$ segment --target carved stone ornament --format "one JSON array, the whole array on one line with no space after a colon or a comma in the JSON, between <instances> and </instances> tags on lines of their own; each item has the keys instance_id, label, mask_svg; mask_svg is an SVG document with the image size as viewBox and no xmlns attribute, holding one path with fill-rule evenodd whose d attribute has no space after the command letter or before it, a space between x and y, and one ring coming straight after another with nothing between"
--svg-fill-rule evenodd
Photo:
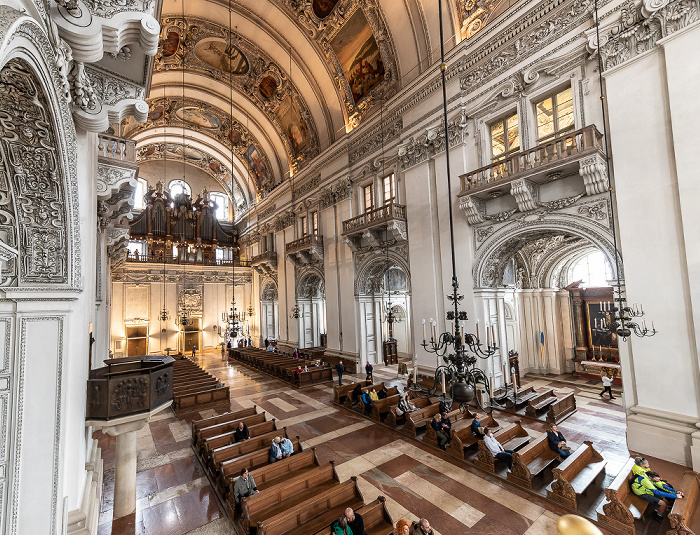
<instances>
[{"instance_id":1,"label":"carved stone ornament","mask_svg":"<svg viewBox=\"0 0 700 535\"><path fill-rule=\"evenodd\" d=\"M386 118L383 125L377 125L370 130L366 131L353 142L349 150L349 162L352 166L364 157L377 151L381 148L382 142L386 144L394 140L399 138L403 130L403 121L401 116L396 116L391 118Z\"/></svg>"},{"instance_id":2,"label":"carved stone ornament","mask_svg":"<svg viewBox=\"0 0 700 535\"><path fill-rule=\"evenodd\" d=\"M412 137L405 143L398 147L398 159L401 163L403 169L406 170L428 160L438 154L445 151L445 134L444 127L439 126L427 129L425 134L416 137ZM466 118L462 115L452 120L448 124L449 136L449 147L453 148L464 142L466 134L467 124Z\"/></svg>"},{"instance_id":3,"label":"carved stone ornament","mask_svg":"<svg viewBox=\"0 0 700 535\"><path fill-rule=\"evenodd\" d=\"M317 44L336 82L341 99L345 105L346 123L352 128L357 127L367 112L380 101L387 100L398 91L400 78L396 61L398 54L395 48L394 41L387 26L378 0L366 0L359 2L352 0L338 0L331 12L321 19L313 8L313 2L297 0L273 0L286 8ZM371 29L377 44L384 67L384 80L356 103L351 86L331 45L332 41L342 29L345 23L350 20L358 9L361 9Z\"/></svg>"},{"instance_id":4,"label":"carved stone ornament","mask_svg":"<svg viewBox=\"0 0 700 535\"><path fill-rule=\"evenodd\" d=\"M198 17L165 17L161 37L161 46L156 56L154 71L160 72L182 68L183 63L188 72L197 72L225 84L230 83L264 113L277 130L289 156L290 167L296 172L308 161L320 153L320 144L316 126L307 104L284 70L257 45L234 32L230 34L227 27L209 19ZM205 46L215 49L217 45L222 45L224 49L229 48L229 43L235 57L229 58L224 54L217 66L207 60L201 49ZM306 135L295 134L285 127L280 117L281 112L291 109L299 114L299 127Z\"/></svg>"}]
</instances>

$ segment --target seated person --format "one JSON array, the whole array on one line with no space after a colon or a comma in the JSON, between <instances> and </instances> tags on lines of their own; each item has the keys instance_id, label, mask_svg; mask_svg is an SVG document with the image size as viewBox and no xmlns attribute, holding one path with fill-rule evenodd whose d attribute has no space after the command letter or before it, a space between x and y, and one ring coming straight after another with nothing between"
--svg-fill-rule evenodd
<instances>
[{"instance_id":1,"label":"seated person","mask_svg":"<svg viewBox=\"0 0 700 535\"><path fill-rule=\"evenodd\" d=\"M435 430L437 436L438 442L439 447L444 450L449 442L450 438L449 429L451 427L447 427L447 432L445 429L442 416L440 413L436 413L431 423L431 427Z\"/></svg>"},{"instance_id":2,"label":"seated person","mask_svg":"<svg viewBox=\"0 0 700 535\"><path fill-rule=\"evenodd\" d=\"M274 345L273 347L272 343L269 343L269 344L266 349L269 352L274 352L275 350Z\"/></svg>"},{"instance_id":3,"label":"seated person","mask_svg":"<svg viewBox=\"0 0 700 535\"><path fill-rule=\"evenodd\" d=\"M481 421L480 414L475 414L473 420L471 424L471 428L472 434L479 438L483 438L485 436L483 432L483 427Z\"/></svg>"},{"instance_id":4,"label":"seated person","mask_svg":"<svg viewBox=\"0 0 700 535\"><path fill-rule=\"evenodd\" d=\"M663 520L663 515L676 498L683 498L683 493L676 490L666 483L661 481L660 475L650 470L648 461L638 456L632 469L633 477L631 484L631 488L634 494L646 501L656 506L654 513L654 519L660 522Z\"/></svg>"},{"instance_id":5,"label":"seated person","mask_svg":"<svg viewBox=\"0 0 700 535\"><path fill-rule=\"evenodd\" d=\"M397 535L410 535L410 525L406 520L402 519L401 519L397 522L396 527L396 531Z\"/></svg>"},{"instance_id":6,"label":"seated person","mask_svg":"<svg viewBox=\"0 0 700 535\"><path fill-rule=\"evenodd\" d=\"M293 358L298 359L299 357L299 352L298 348L295 348L293 355Z\"/></svg>"},{"instance_id":7,"label":"seated person","mask_svg":"<svg viewBox=\"0 0 700 535\"><path fill-rule=\"evenodd\" d=\"M370 392L370 397L373 402L379 400L379 395L373 387Z\"/></svg>"},{"instance_id":8,"label":"seated person","mask_svg":"<svg viewBox=\"0 0 700 535\"><path fill-rule=\"evenodd\" d=\"M433 535L434 531L430 527L428 520L422 517L418 522L414 523L413 531L411 535Z\"/></svg>"},{"instance_id":9,"label":"seated person","mask_svg":"<svg viewBox=\"0 0 700 535\"><path fill-rule=\"evenodd\" d=\"M283 458L287 458L294 454L294 447L292 441L286 437L281 439L280 443L280 447L283 457Z\"/></svg>"},{"instance_id":10,"label":"seated person","mask_svg":"<svg viewBox=\"0 0 700 535\"><path fill-rule=\"evenodd\" d=\"M348 529L355 535L367 535L367 534L364 528L364 520L361 514L356 512L351 508L347 508L344 513L347 520L348 525Z\"/></svg>"},{"instance_id":11,"label":"seated person","mask_svg":"<svg viewBox=\"0 0 700 535\"><path fill-rule=\"evenodd\" d=\"M234 433L235 442L238 442L249 439L249 431L247 427L243 422L239 422L238 426Z\"/></svg>"},{"instance_id":12,"label":"seated person","mask_svg":"<svg viewBox=\"0 0 700 535\"><path fill-rule=\"evenodd\" d=\"M283 455L280 446L281 441L280 437L275 437L272 442L269 453L269 462L272 463L276 462L279 460L283 459Z\"/></svg>"},{"instance_id":13,"label":"seated person","mask_svg":"<svg viewBox=\"0 0 700 535\"><path fill-rule=\"evenodd\" d=\"M304 367L304 372L308 372L309 370L308 371L308 367L306 364Z\"/></svg>"},{"instance_id":14,"label":"seated person","mask_svg":"<svg viewBox=\"0 0 700 535\"><path fill-rule=\"evenodd\" d=\"M415 406L408 401L408 395L404 392L401 396L401 398L396 408L396 416L400 417L409 412L413 412L413 411L417 410Z\"/></svg>"},{"instance_id":15,"label":"seated person","mask_svg":"<svg viewBox=\"0 0 700 535\"><path fill-rule=\"evenodd\" d=\"M302 365L298 365L296 369L295 370L295 376L297 376L298 377L300 373L302 373L304 371L301 366Z\"/></svg>"},{"instance_id":16,"label":"seated person","mask_svg":"<svg viewBox=\"0 0 700 535\"><path fill-rule=\"evenodd\" d=\"M249 473L247 468L243 468L239 477L234 484L234 498L236 504L240 504L241 498L250 496L258 492L256 485L253 478Z\"/></svg>"},{"instance_id":17,"label":"seated person","mask_svg":"<svg viewBox=\"0 0 700 535\"><path fill-rule=\"evenodd\" d=\"M331 533L334 535L354 535L353 531L348 525L348 520L344 513L339 519L331 524Z\"/></svg>"},{"instance_id":18,"label":"seated person","mask_svg":"<svg viewBox=\"0 0 700 535\"><path fill-rule=\"evenodd\" d=\"M362 385L361 383L357 383L353 389L352 394L352 398L350 399L355 399L359 400L361 398L362 394Z\"/></svg>"},{"instance_id":19,"label":"seated person","mask_svg":"<svg viewBox=\"0 0 700 535\"><path fill-rule=\"evenodd\" d=\"M372 406L372 399L370 393L366 392L364 393L363 393L361 398L364 404L364 407L365 415L369 416L371 412Z\"/></svg>"},{"instance_id":20,"label":"seated person","mask_svg":"<svg viewBox=\"0 0 700 535\"><path fill-rule=\"evenodd\" d=\"M378 398L380 399L384 399L389 396L388 395L386 388L382 388L378 393Z\"/></svg>"},{"instance_id":21,"label":"seated person","mask_svg":"<svg viewBox=\"0 0 700 535\"><path fill-rule=\"evenodd\" d=\"M492 431L488 428L484 428L483 431L485 435L483 441L495 459L503 460L507 462L509 471L512 467L513 461L512 457L513 450L505 450L503 447L493 435Z\"/></svg>"},{"instance_id":22,"label":"seated person","mask_svg":"<svg viewBox=\"0 0 700 535\"><path fill-rule=\"evenodd\" d=\"M558 429L557 424L552 424L547 432L547 436L550 449L558 453L563 460L571 454L571 448L566 444L566 440L563 435Z\"/></svg>"}]
</instances>

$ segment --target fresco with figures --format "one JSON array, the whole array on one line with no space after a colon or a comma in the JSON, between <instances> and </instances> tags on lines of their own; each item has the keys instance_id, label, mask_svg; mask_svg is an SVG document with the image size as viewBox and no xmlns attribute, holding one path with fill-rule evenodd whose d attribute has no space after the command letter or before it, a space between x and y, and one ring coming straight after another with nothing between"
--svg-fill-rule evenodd
<instances>
[{"instance_id":1,"label":"fresco with figures","mask_svg":"<svg viewBox=\"0 0 700 535\"><path fill-rule=\"evenodd\" d=\"M249 65L248 61L244 55L238 48L219 38L210 38L199 41L195 47L195 55L202 61L217 69L227 73L238 74L246 74L249 69Z\"/></svg>"}]
</instances>

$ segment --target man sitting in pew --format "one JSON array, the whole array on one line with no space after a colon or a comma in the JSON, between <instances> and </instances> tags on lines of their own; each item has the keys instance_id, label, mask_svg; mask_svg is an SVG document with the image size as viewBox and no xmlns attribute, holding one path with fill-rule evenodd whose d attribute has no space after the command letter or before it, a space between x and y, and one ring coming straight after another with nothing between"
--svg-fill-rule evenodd
<instances>
[{"instance_id":1,"label":"man sitting in pew","mask_svg":"<svg viewBox=\"0 0 700 535\"><path fill-rule=\"evenodd\" d=\"M511 450L505 450L498 440L493 435L492 431L488 428L484 428L484 442L487 447L494 457L494 458L505 461L508 465L509 471L512 467L513 463L512 453L514 452Z\"/></svg>"},{"instance_id":2,"label":"man sitting in pew","mask_svg":"<svg viewBox=\"0 0 700 535\"><path fill-rule=\"evenodd\" d=\"M547 436L550 449L551 449L559 454L562 460L571 455L571 448L566 444L566 440L562 433L558 429L557 424L552 424L547 432Z\"/></svg>"},{"instance_id":3,"label":"man sitting in pew","mask_svg":"<svg viewBox=\"0 0 700 535\"><path fill-rule=\"evenodd\" d=\"M345 512L345 516L347 520L348 526L352 531L353 535L367 535L367 534L364 528L364 520L361 514L354 512L352 508L347 508Z\"/></svg>"},{"instance_id":4,"label":"man sitting in pew","mask_svg":"<svg viewBox=\"0 0 700 535\"><path fill-rule=\"evenodd\" d=\"M280 447L282 454L283 458L287 458L291 456L294 452L294 447L292 441L287 437L281 439L280 443Z\"/></svg>"},{"instance_id":5,"label":"man sitting in pew","mask_svg":"<svg viewBox=\"0 0 700 535\"><path fill-rule=\"evenodd\" d=\"M234 433L235 442L239 442L250 438L248 427L241 421L238 426Z\"/></svg>"},{"instance_id":6,"label":"man sitting in pew","mask_svg":"<svg viewBox=\"0 0 700 535\"><path fill-rule=\"evenodd\" d=\"M471 424L471 428L472 434L479 438L484 438L483 427L481 421L480 415L475 412L474 418Z\"/></svg>"},{"instance_id":7,"label":"man sitting in pew","mask_svg":"<svg viewBox=\"0 0 700 535\"><path fill-rule=\"evenodd\" d=\"M431 422L431 425L435 431L438 439L438 444L441 449L445 450L450 440L450 435L451 423L446 412L441 413L443 414L437 413Z\"/></svg>"},{"instance_id":8,"label":"man sitting in pew","mask_svg":"<svg viewBox=\"0 0 700 535\"><path fill-rule=\"evenodd\" d=\"M275 350L274 345L273 347L272 343L269 343L266 349L269 352L274 352Z\"/></svg>"},{"instance_id":9,"label":"man sitting in pew","mask_svg":"<svg viewBox=\"0 0 700 535\"><path fill-rule=\"evenodd\" d=\"M401 396L401 398L397 406L396 411L396 416L400 417L407 413L417 410L415 406L408 401L408 396L405 391Z\"/></svg>"},{"instance_id":10,"label":"man sitting in pew","mask_svg":"<svg viewBox=\"0 0 700 535\"><path fill-rule=\"evenodd\" d=\"M369 416L371 413L373 400L370 392L364 392L361 398L364 405L365 416ZM376 399L378 400L378 396ZM375 395L376 397L376 392Z\"/></svg>"},{"instance_id":11,"label":"man sitting in pew","mask_svg":"<svg viewBox=\"0 0 700 535\"><path fill-rule=\"evenodd\" d=\"M239 477L234 484L234 498L236 504L240 504L241 498L250 496L258 492L259 492L253 478L249 473L247 468L243 468Z\"/></svg>"},{"instance_id":12,"label":"man sitting in pew","mask_svg":"<svg viewBox=\"0 0 700 535\"><path fill-rule=\"evenodd\" d=\"M282 452L280 445L281 440L280 437L275 437L272 442L269 453L269 459L270 463L273 463L284 458Z\"/></svg>"},{"instance_id":13,"label":"man sitting in pew","mask_svg":"<svg viewBox=\"0 0 700 535\"><path fill-rule=\"evenodd\" d=\"M631 488L634 494L646 501L656 506L654 513L654 519L660 522L662 521L664 512L672 505L674 500L678 498L683 498L683 493L675 490L669 485L662 482L660 477L657 473L650 470L648 461L638 456L632 469L634 476L631 482Z\"/></svg>"}]
</instances>

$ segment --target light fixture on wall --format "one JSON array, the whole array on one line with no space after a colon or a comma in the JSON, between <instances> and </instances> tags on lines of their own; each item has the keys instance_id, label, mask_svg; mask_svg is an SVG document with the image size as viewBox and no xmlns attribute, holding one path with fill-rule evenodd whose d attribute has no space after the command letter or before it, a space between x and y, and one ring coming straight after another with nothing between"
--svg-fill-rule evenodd
<instances>
[{"instance_id":1,"label":"light fixture on wall","mask_svg":"<svg viewBox=\"0 0 700 535\"><path fill-rule=\"evenodd\" d=\"M298 305L299 304L295 302L295 303L291 310L290 318L297 319L301 318L300 317L300 309Z\"/></svg>"},{"instance_id":2,"label":"light fixture on wall","mask_svg":"<svg viewBox=\"0 0 700 535\"><path fill-rule=\"evenodd\" d=\"M450 405L453 400L459 403L461 408L475 397L476 390L480 387L490 396L490 388L488 379L483 371L475 366L477 358L488 359L495 355L498 349L493 328L487 329L487 338L485 347L481 342L477 323L476 334L467 334L463 326L468 317L466 311L459 310L459 304L463 299L458 290L459 286L456 270L456 264L449 150L449 128L446 83L447 83L444 44L442 0L438 0L441 50L441 61L440 68L442 80L443 104L443 114L447 179L447 185L452 274L452 293L447 296L452 305L446 316L447 321L453 322L453 332L444 332L438 335L436 321L430 320L430 338L426 338L425 321L423 319L423 348L428 352L437 355L437 364L433 384L428 388L420 386L415 379L410 389L419 397L435 396L438 386L442 382L443 392L441 396ZM480 397L476 396L477 404L484 410ZM446 379L451 382L446 386ZM440 357L444 363L440 365Z\"/></svg>"},{"instance_id":3,"label":"light fixture on wall","mask_svg":"<svg viewBox=\"0 0 700 535\"><path fill-rule=\"evenodd\" d=\"M616 273L616 279L613 302L600 302L599 318L594 318L593 331L615 333L625 341L633 334L639 337L652 337L658 332L651 321L651 330L647 326L646 321L642 320L641 324L632 319L644 316L643 305L635 303L631 307L627 302L625 294L622 288L621 271L621 262L617 242L615 208L611 178L610 160L608 144L607 116L605 102L603 82L603 65L601 52L600 25L598 6L598 0L596 0L594 6L596 37L596 50L597 54L602 121L605 143L604 147L610 204Z\"/></svg>"}]
</instances>

